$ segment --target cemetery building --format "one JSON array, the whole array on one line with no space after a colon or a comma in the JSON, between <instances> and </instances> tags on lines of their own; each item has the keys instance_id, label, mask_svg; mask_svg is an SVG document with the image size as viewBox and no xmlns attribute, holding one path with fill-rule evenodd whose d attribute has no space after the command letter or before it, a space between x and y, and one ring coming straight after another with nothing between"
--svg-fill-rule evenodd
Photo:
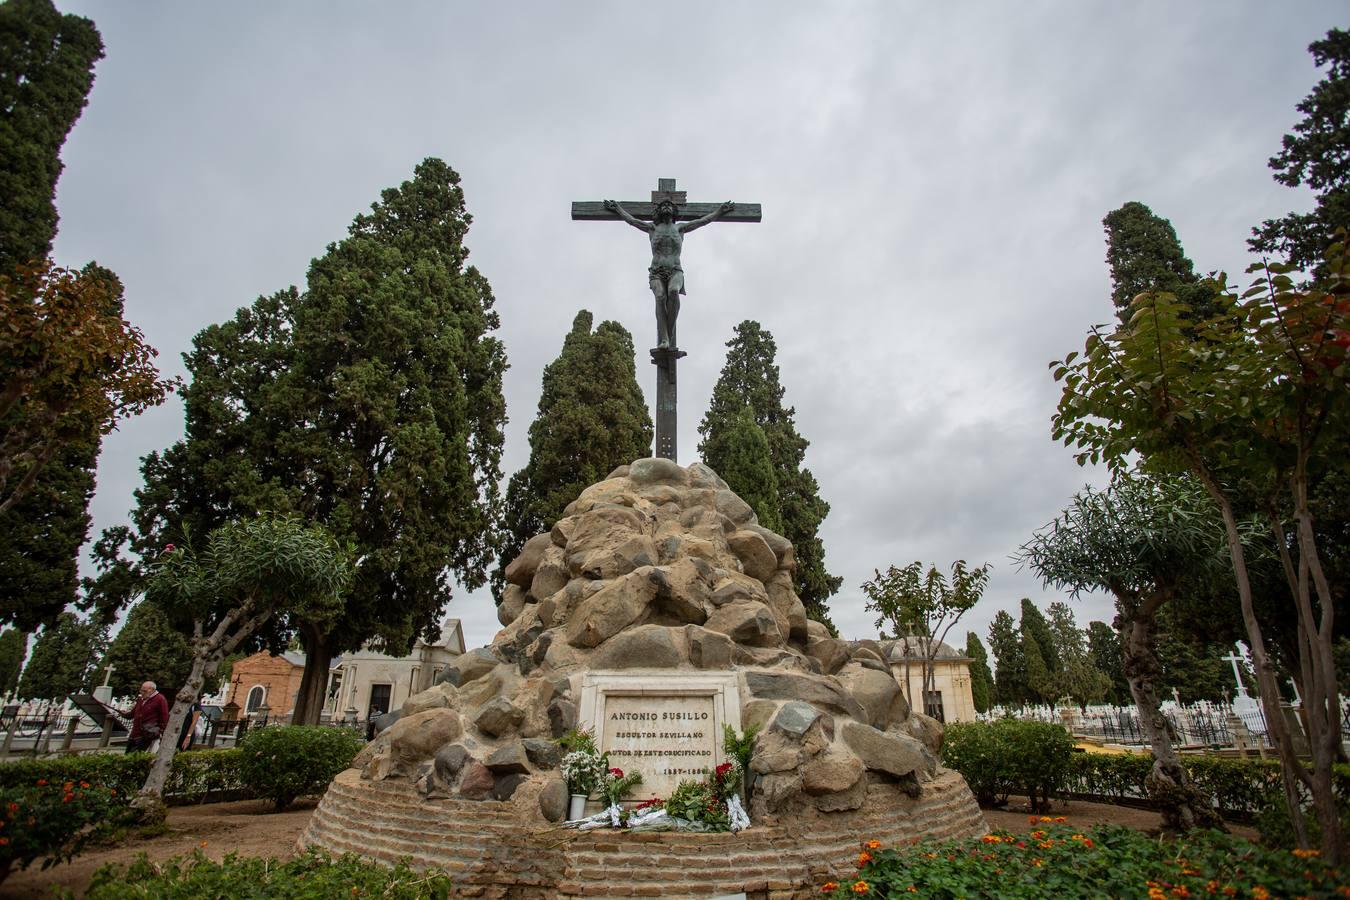
<instances>
[{"instance_id":1,"label":"cemetery building","mask_svg":"<svg viewBox=\"0 0 1350 900\"><path fill-rule=\"evenodd\" d=\"M937 642L934 660L934 689L924 698L923 672L926 650L923 639L916 637L881 642L894 675L901 685L906 687L906 695L913 709L924 713L944 722L974 722L976 718L970 675L971 659L945 643ZM908 662L908 683L906 686L906 666Z\"/></svg>"},{"instance_id":2,"label":"cemetery building","mask_svg":"<svg viewBox=\"0 0 1350 900\"><path fill-rule=\"evenodd\" d=\"M440 637L432 644L418 639L409 655L396 657L379 652L369 644L359 650L333 659L322 717L325 721L348 718L360 721L400 707L408 697L431 686L435 677L466 649L459 619L447 619L442 627ZM242 717L260 717L259 709L265 707L269 721L288 720L293 713L305 663L304 652L288 651L276 656L264 650L234 664L225 703L235 703Z\"/></svg>"}]
</instances>

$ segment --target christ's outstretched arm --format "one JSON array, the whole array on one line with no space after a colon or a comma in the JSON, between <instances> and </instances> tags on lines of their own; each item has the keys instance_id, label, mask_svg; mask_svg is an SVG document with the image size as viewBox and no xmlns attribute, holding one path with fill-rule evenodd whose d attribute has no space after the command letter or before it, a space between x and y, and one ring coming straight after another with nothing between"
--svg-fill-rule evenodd
<instances>
[{"instance_id":1,"label":"christ's outstretched arm","mask_svg":"<svg viewBox=\"0 0 1350 900\"><path fill-rule=\"evenodd\" d=\"M610 200L604 200L603 203L606 210L616 213L624 221L634 227L645 232L651 232L654 226L650 224L637 219L621 206L618 202Z\"/></svg>"},{"instance_id":2,"label":"christ's outstretched arm","mask_svg":"<svg viewBox=\"0 0 1350 900\"><path fill-rule=\"evenodd\" d=\"M712 222L735 210L735 203L731 201L726 201L712 212L702 217L689 222L679 225L678 228L681 233L687 233Z\"/></svg>"}]
</instances>

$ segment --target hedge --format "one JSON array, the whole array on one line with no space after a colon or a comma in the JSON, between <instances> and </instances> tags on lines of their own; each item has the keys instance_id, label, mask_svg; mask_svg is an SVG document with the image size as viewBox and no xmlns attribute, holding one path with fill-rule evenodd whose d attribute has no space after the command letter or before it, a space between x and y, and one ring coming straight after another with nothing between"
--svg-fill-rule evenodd
<instances>
[{"instance_id":1,"label":"hedge","mask_svg":"<svg viewBox=\"0 0 1350 900\"><path fill-rule=\"evenodd\" d=\"M944 763L962 774L980 803L988 805L1002 805L1010 793L1027 794L1034 810L1046 809L1051 796L1063 790L1074 754L1071 738L1062 727L1046 723L1001 719L991 723L955 723L947 727L942 753Z\"/></svg>"},{"instance_id":2,"label":"hedge","mask_svg":"<svg viewBox=\"0 0 1350 900\"><path fill-rule=\"evenodd\" d=\"M0 764L0 789L27 787L41 779L52 783L87 782L116 790L120 796L132 796L142 788L154 757L149 753L98 753L54 758L17 760ZM251 796L240 776L241 753L237 748L178 752L174 757L165 790L165 801L184 803L245 796Z\"/></svg>"}]
</instances>

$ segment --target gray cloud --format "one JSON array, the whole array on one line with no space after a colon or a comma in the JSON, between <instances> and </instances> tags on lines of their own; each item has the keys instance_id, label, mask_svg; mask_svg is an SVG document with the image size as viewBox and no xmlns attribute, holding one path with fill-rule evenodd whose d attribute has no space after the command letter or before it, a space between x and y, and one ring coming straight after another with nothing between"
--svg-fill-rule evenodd
<instances>
[{"instance_id":1,"label":"gray cloud","mask_svg":"<svg viewBox=\"0 0 1350 900\"><path fill-rule=\"evenodd\" d=\"M1310 201L1273 183L1265 166L1317 75L1304 48L1340 19L1336 4L1213 3L892 5L689 2L675 9L624 3L544 4L233 5L62 3L97 22L107 45L89 108L66 146L57 259L71 265L95 258L123 276L129 312L175 373L194 333L261 295L303 281L307 265L369 204L431 154L459 170L474 219L471 257L494 284L509 358L507 474L523 464L542 373L579 307L626 324L644 349L652 330L642 237L618 224L569 222L571 200L644 197L659 176L676 176L694 199L763 202L763 224L714 226L692 235L686 249L689 292L681 322L682 457L693 458L699 421L735 323L753 317L776 335L783 381L831 513L823 531L830 569L846 580L831 608L848 636L871 630L858 587L875 569L912 560L994 562L995 574L969 625L983 635L994 612L1027 597L1053 599L1006 558L1100 471L1082 470L1048 434L1056 393L1045 363L1081 346L1086 326L1110 318L1101 216L1132 198L1171 218L1198 267L1240 273L1250 226ZM127 424L106 442L94 507L97 529L123 521L139 479L138 458L181 436L181 408L173 403ZM459 593L448 612L464 619L470 644L486 641L496 625L489 598L482 592ZM1079 619L1110 617L1105 601L1086 600ZM649 392L655 375L639 349L639 378Z\"/></svg>"}]
</instances>

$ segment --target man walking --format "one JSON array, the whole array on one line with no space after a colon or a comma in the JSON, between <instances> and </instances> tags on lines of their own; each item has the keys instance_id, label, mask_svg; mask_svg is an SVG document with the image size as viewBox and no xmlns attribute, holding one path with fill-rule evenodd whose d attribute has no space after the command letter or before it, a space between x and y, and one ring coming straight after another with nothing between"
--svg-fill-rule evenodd
<instances>
[{"instance_id":1,"label":"man walking","mask_svg":"<svg viewBox=\"0 0 1350 900\"><path fill-rule=\"evenodd\" d=\"M137 700L131 711L132 725L125 752L153 751L158 741L162 736L169 717L169 709L167 699L158 691L154 682L146 681L141 685Z\"/></svg>"}]
</instances>

